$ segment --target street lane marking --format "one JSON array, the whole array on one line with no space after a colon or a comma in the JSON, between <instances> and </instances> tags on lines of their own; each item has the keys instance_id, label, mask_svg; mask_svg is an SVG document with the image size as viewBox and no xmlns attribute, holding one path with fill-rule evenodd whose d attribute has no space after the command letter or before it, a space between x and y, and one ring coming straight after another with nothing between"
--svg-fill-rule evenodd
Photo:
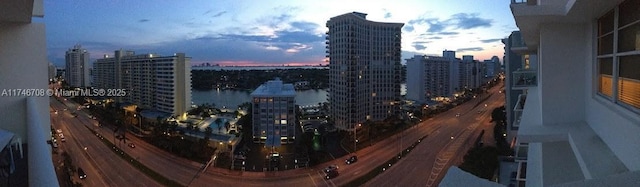
<instances>
[{"instance_id":1,"label":"street lane marking","mask_svg":"<svg viewBox=\"0 0 640 187\"><path fill-rule=\"evenodd\" d=\"M307 174L311 180L315 187L316 186L317 187L318 186L314 180L310 173L307 173Z\"/></svg>"}]
</instances>

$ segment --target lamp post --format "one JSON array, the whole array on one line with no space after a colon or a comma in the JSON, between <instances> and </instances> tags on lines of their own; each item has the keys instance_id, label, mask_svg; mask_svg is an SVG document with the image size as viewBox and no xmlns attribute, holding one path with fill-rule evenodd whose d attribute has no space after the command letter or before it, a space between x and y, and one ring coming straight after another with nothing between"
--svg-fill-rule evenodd
<instances>
[{"instance_id":1,"label":"lamp post","mask_svg":"<svg viewBox=\"0 0 640 187\"><path fill-rule=\"evenodd\" d=\"M354 127L354 156L357 150L357 141L358 143L357 134L357 128L361 127L361 126L360 122L358 125Z\"/></svg>"},{"instance_id":2,"label":"lamp post","mask_svg":"<svg viewBox=\"0 0 640 187\"><path fill-rule=\"evenodd\" d=\"M141 122L141 118L138 118L137 115L137 114L132 115L134 116L134 118L138 119L139 126L139 133L141 137L142 135L142 129Z\"/></svg>"}]
</instances>

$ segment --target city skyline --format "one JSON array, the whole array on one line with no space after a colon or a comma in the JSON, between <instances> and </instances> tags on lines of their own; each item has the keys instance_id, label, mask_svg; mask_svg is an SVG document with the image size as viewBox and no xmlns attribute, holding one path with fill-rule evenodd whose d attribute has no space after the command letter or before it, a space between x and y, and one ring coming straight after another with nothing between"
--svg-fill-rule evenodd
<instances>
[{"instance_id":1,"label":"city skyline","mask_svg":"<svg viewBox=\"0 0 640 187\"><path fill-rule=\"evenodd\" d=\"M474 1L461 0L452 2L434 2L404 1L400 3L387 1L376 1L363 4L353 1L344 2L332 1L314 3L290 1L263 3L251 3L243 1L223 2L143 2L112 1L102 2L94 1L65 3L44 1L46 17L33 20L47 24L47 59L59 67L63 66L64 51L76 44L83 45L91 54L92 62L106 54L110 54L119 49L138 51L142 53L156 53L164 55L183 52L192 57L192 64L206 63L225 65L307 65L326 64L325 53L326 20L333 16L355 11L367 13L369 20L380 22L399 22L405 24L402 30L402 61L416 54L437 55L443 50L454 50L460 55L473 55L480 60L503 55L503 46L499 41L517 28L508 8L509 1L478 2Z\"/></svg>"}]
</instances>

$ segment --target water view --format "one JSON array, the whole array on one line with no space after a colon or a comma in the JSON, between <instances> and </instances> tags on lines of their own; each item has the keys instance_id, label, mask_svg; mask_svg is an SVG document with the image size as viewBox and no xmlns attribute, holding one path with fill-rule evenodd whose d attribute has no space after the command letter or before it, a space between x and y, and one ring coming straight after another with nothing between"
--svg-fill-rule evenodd
<instances>
[{"instance_id":1,"label":"water view","mask_svg":"<svg viewBox=\"0 0 640 187\"><path fill-rule=\"evenodd\" d=\"M251 101L250 91L224 90L212 89L214 90L204 91L192 90L192 100L193 104L198 105L206 103L213 104L217 107L221 108L223 107L230 108L234 108L243 103ZM295 99L297 104L301 106L310 105L316 105L322 102L327 102L327 91L323 89L319 89L317 90L310 90L296 91L296 95ZM406 94L406 84L401 84L401 94L404 95Z\"/></svg>"}]
</instances>

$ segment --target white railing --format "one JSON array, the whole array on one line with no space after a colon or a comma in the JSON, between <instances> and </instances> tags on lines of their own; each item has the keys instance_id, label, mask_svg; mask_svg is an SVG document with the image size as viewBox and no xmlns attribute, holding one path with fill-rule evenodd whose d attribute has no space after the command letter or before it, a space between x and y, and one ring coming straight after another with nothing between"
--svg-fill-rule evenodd
<instances>
[{"instance_id":1,"label":"white railing","mask_svg":"<svg viewBox=\"0 0 640 187\"><path fill-rule=\"evenodd\" d=\"M57 177L53 165L51 154L51 146L48 145L45 139L46 135L42 126L43 122L49 119L41 119L38 113L38 106L36 103L36 98L32 97L26 97L26 104L27 140L28 152L28 179L30 187L57 187L59 186Z\"/></svg>"},{"instance_id":2,"label":"white railing","mask_svg":"<svg viewBox=\"0 0 640 187\"><path fill-rule=\"evenodd\" d=\"M521 88L536 87L537 85L537 71L535 70L519 70L513 72L513 88Z\"/></svg>"}]
</instances>

